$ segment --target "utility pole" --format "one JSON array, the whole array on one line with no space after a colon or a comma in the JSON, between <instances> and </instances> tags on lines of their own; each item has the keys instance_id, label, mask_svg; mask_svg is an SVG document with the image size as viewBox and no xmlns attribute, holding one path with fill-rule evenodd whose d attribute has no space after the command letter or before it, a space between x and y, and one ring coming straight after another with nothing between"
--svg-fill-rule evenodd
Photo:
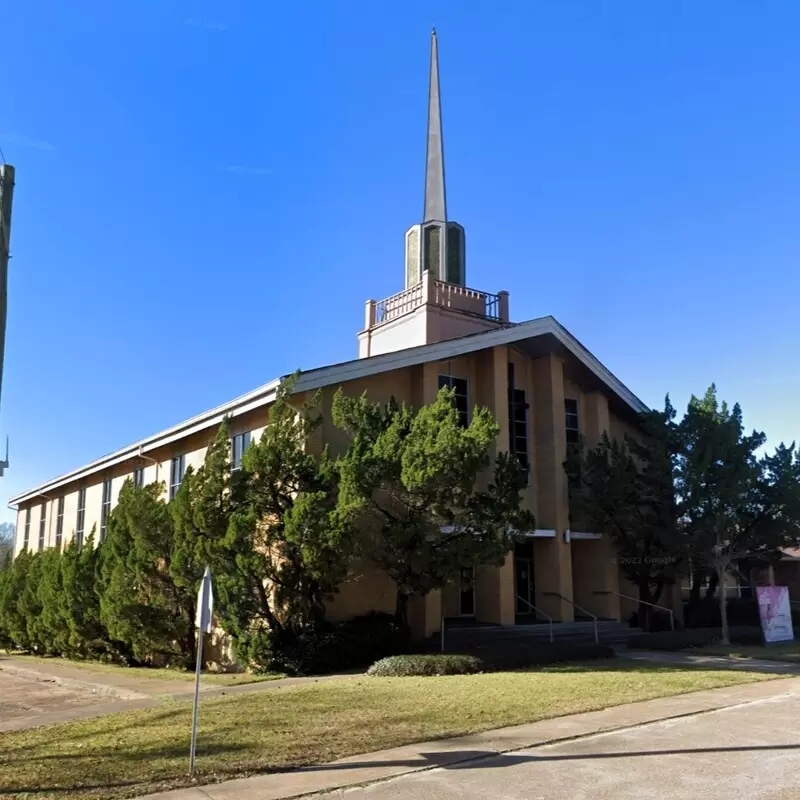
<instances>
[{"instance_id":1,"label":"utility pole","mask_svg":"<svg viewBox=\"0 0 800 800\"><path fill-rule=\"evenodd\" d=\"M15 168L8 164L0 164L0 398L2 394L2 383L4 360L7 308L8 272L8 263L10 255L10 240L13 194L15 179ZM0 462L0 477L9 465L8 452L8 440L7 438L5 459Z\"/></svg>"}]
</instances>

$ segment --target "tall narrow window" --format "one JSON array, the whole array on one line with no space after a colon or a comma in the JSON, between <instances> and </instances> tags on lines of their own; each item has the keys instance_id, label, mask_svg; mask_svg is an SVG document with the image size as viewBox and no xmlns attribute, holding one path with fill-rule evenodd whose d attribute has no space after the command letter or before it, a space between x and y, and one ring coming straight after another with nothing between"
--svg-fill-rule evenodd
<instances>
[{"instance_id":1,"label":"tall narrow window","mask_svg":"<svg viewBox=\"0 0 800 800\"><path fill-rule=\"evenodd\" d=\"M133 476L134 485L138 488L144 487L144 467L138 467L134 469Z\"/></svg>"},{"instance_id":2,"label":"tall narrow window","mask_svg":"<svg viewBox=\"0 0 800 800\"><path fill-rule=\"evenodd\" d=\"M568 445L578 444L580 440L580 432L578 406L578 401L575 399L565 399L564 403L565 409L565 420L566 440Z\"/></svg>"},{"instance_id":3,"label":"tall narrow window","mask_svg":"<svg viewBox=\"0 0 800 800\"><path fill-rule=\"evenodd\" d=\"M527 471L529 470L528 430L528 405L526 401L526 393L524 389L517 389L515 383L514 363L508 363L508 403L509 425L509 442L510 452L515 455L522 467Z\"/></svg>"},{"instance_id":4,"label":"tall narrow window","mask_svg":"<svg viewBox=\"0 0 800 800\"><path fill-rule=\"evenodd\" d=\"M31 509L32 508L28 507L25 512L24 532L23 539L23 549L27 550L29 545L30 533L31 513Z\"/></svg>"},{"instance_id":5,"label":"tall narrow window","mask_svg":"<svg viewBox=\"0 0 800 800\"><path fill-rule=\"evenodd\" d=\"M40 510L38 546L39 551L41 551L45 548L46 529L47 501L42 503Z\"/></svg>"},{"instance_id":6,"label":"tall narrow window","mask_svg":"<svg viewBox=\"0 0 800 800\"><path fill-rule=\"evenodd\" d=\"M55 536L55 547L60 550L62 545L63 531L63 526L64 506L65 500L64 496L58 497L57 506L56 535Z\"/></svg>"},{"instance_id":7,"label":"tall narrow window","mask_svg":"<svg viewBox=\"0 0 800 800\"><path fill-rule=\"evenodd\" d=\"M111 492L112 482L110 478L103 481L103 486L99 541L103 541L105 539L107 532L108 519L111 508Z\"/></svg>"},{"instance_id":8,"label":"tall narrow window","mask_svg":"<svg viewBox=\"0 0 800 800\"><path fill-rule=\"evenodd\" d=\"M249 431L237 435L232 438L232 469L235 470L241 468L242 456L249 446L251 439L251 435Z\"/></svg>"},{"instance_id":9,"label":"tall narrow window","mask_svg":"<svg viewBox=\"0 0 800 800\"><path fill-rule=\"evenodd\" d=\"M174 498L178 491L184 476L185 464L185 455L181 455L173 458L171 461L170 483L169 496L170 500Z\"/></svg>"},{"instance_id":10,"label":"tall narrow window","mask_svg":"<svg viewBox=\"0 0 800 800\"><path fill-rule=\"evenodd\" d=\"M75 537L77 546L79 548L83 547L84 537L85 517L86 495L86 488L81 488L78 493L77 513Z\"/></svg>"},{"instance_id":11,"label":"tall narrow window","mask_svg":"<svg viewBox=\"0 0 800 800\"><path fill-rule=\"evenodd\" d=\"M453 389L454 393L454 403L459 415L462 427L467 427L469 422L469 412L468 383L466 379L449 376L439 375L439 389L446 387Z\"/></svg>"}]
</instances>

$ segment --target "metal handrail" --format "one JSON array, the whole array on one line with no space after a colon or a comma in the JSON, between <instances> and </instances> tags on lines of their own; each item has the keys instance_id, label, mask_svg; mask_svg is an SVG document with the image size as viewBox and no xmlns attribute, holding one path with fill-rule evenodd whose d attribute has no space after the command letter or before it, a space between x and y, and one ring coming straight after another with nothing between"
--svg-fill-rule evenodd
<instances>
[{"instance_id":1,"label":"metal handrail","mask_svg":"<svg viewBox=\"0 0 800 800\"><path fill-rule=\"evenodd\" d=\"M666 611L670 614L671 626L671 630L675 632L674 611L667 607L646 601L643 601L639 598L629 595L613 591L614 590L607 590L605 591L594 591L593 594L614 594L620 597L632 600L642 604Z\"/></svg>"},{"instance_id":2,"label":"metal handrail","mask_svg":"<svg viewBox=\"0 0 800 800\"><path fill-rule=\"evenodd\" d=\"M594 625L595 643L599 643L598 617L590 612L586 609L580 606L573 601L557 592L544 592L545 595L550 596L556 596L572 605L576 609L591 617L593 620Z\"/></svg>"},{"instance_id":3,"label":"metal handrail","mask_svg":"<svg viewBox=\"0 0 800 800\"><path fill-rule=\"evenodd\" d=\"M530 609L539 614L547 618L549 625L549 632L550 642L554 643L553 622L553 618L533 605L530 601L516 594L516 598L527 604Z\"/></svg>"}]
</instances>

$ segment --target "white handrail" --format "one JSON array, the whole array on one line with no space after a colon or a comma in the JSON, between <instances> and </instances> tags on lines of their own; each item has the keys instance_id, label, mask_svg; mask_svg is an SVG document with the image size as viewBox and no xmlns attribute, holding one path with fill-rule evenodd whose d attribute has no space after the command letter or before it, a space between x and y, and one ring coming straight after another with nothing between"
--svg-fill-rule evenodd
<instances>
[{"instance_id":1,"label":"white handrail","mask_svg":"<svg viewBox=\"0 0 800 800\"><path fill-rule=\"evenodd\" d=\"M545 592L544 595L556 596L569 603L576 609L582 612L592 618L594 625L595 643L599 644L599 640L598 617L593 614L586 609L580 606L573 601L557 592Z\"/></svg>"},{"instance_id":2,"label":"white handrail","mask_svg":"<svg viewBox=\"0 0 800 800\"><path fill-rule=\"evenodd\" d=\"M529 600L527 600L519 595L516 595L516 598L527 604L529 608L548 619L549 627L549 632L550 642L553 643L554 641L553 626L553 618L533 605Z\"/></svg>"},{"instance_id":3,"label":"white handrail","mask_svg":"<svg viewBox=\"0 0 800 800\"><path fill-rule=\"evenodd\" d=\"M611 590L607 590L603 591L594 591L593 594L614 594L620 597L632 600L636 602L666 611L670 614L671 625L671 629L674 633L675 628L674 617L674 611L666 607L648 601L644 601L639 598Z\"/></svg>"}]
</instances>

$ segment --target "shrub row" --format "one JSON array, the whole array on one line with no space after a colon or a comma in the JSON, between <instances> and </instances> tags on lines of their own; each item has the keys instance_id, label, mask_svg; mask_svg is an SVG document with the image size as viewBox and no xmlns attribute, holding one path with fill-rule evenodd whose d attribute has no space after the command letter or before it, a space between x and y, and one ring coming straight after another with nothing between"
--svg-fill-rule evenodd
<instances>
[{"instance_id":1,"label":"shrub row","mask_svg":"<svg viewBox=\"0 0 800 800\"><path fill-rule=\"evenodd\" d=\"M545 644L519 648L499 654L480 657L462 654L449 654L401 655L382 659L371 666L367 672L369 676L389 677L430 676L464 674L472 674L480 672L501 671L571 662L612 658L616 655L614 649L605 645L590 643L565 643L557 645Z\"/></svg>"}]
</instances>

